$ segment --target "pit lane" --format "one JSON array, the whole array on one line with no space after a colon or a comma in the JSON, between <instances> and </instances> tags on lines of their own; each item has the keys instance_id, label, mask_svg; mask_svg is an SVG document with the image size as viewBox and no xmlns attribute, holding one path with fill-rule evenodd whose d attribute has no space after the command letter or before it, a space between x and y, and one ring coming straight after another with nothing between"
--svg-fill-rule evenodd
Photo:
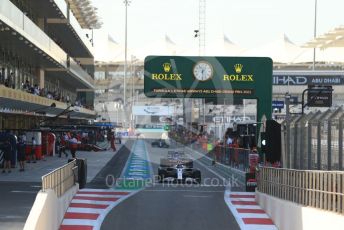
<instances>
[{"instance_id":1,"label":"pit lane","mask_svg":"<svg viewBox=\"0 0 344 230\"><path fill-rule=\"evenodd\" d=\"M102 224L101 229L128 229L132 230L139 229L165 229L169 230L176 229L189 229L193 230L212 229L240 229L224 201L224 193L227 185L224 181L224 178L213 169L211 165L207 165L196 160L194 160L194 167L200 169L202 174L202 179L200 184L159 183L153 180L153 183L140 192L121 203L109 213ZM174 145L168 149L162 148L152 148L149 140L145 142L151 163L153 174L157 176L160 159L162 157L166 157L169 150L181 150L187 152L187 149ZM213 179L217 183L210 183Z\"/></svg>"}]
</instances>

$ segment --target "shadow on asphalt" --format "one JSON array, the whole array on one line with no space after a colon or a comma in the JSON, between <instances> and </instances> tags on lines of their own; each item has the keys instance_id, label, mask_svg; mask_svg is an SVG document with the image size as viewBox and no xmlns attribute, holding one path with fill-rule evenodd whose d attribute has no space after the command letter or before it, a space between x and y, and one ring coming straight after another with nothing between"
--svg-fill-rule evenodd
<instances>
[{"instance_id":1,"label":"shadow on asphalt","mask_svg":"<svg viewBox=\"0 0 344 230\"><path fill-rule=\"evenodd\" d=\"M106 179L109 174L115 178L119 178L126 163L131 151L134 141L132 140L128 140L118 151L112 158L99 172L92 180L91 182L86 185L86 188L101 189L106 189L110 188L106 185Z\"/></svg>"}]
</instances>

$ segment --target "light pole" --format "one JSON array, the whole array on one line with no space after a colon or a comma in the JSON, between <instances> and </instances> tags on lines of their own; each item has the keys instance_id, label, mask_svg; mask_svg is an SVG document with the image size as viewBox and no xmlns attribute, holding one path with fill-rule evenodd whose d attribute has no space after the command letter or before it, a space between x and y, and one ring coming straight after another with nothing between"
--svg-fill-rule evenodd
<instances>
[{"instance_id":1,"label":"light pole","mask_svg":"<svg viewBox=\"0 0 344 230\"><path fill-rule=\"evenodd\" d=\"M131 122L130 124L132 129L134 126L133 112L134 100L134 86L135 70L135 65L138 60L134 55L131 55L131 72L130 70L131 74Z\"/></svg>"},{"instance_id":2,"label":"light pole","mask_svg":"<svg viewBox=\"0 0 344 230\"><path fill-rule=\"evenodd\" d=\"M135 92L134 88L134 84L136 73L136 66L135 66L139 60L135 57L137 56L131 55L131 73L132 77L131 81L132 79L131 85L132 83L131 92L131 97L134 98L134 92Z\"/></svg>"},{"instance_id":3,"label":"light pole","mask_svg":"<svg viewBox=\"0 0 344 230\"><path fill-rule=\"evenodd\" d=\"M316 38L317 24L317 0L315 0L315 6L314 21L314 39ZM316 53L316 49L314 46L313 51L313 72L315 69L315 65Z\"/></svg>"},{"instance_id":4,"label":"light pole","mask_svg":"<svg viewBox=\"0 0 344 230\"><path fill-rule=\"evenodd\" d=\"M123 91L124 89L123 98L123 104L125 107L126 103L126 86L127 68L127 21L128 7L131 1L129 0L124 0L125 8L125 57L124 72Z\"/></svg>"}]
</instances>

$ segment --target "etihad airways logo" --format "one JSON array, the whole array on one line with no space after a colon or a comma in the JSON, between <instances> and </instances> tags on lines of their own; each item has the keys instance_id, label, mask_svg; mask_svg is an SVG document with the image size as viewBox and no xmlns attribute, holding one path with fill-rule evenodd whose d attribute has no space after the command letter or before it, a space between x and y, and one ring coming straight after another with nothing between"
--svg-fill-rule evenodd
<instances>
[{"instance_id":1,"label":"etihad airways logo","mask_svg":"<svg viewBox=\"0 0 344 230\"><path fill-rule=\"evenodd\" d=\"M234 66L234 70L236 74L234 74L224 75L223 79L224 81L239 82L254 82L254 75L252 74L241 74L243 70L244 66L243 64L235 64Z\"/></svg>"},{"instance_id":2,"label":"etihad airways logo","mask_svg":"<svg viewBox=\"0 0 344 230\"><path fill-rule=\"evenodd\" d=\"M162 65L164 73L153 73L152 76L152 80L156 80L173 81L181 81L182 79L182 74L176 74L170 73L171 69L171 63L165 63Z\"/></svg>"}]
</instances>

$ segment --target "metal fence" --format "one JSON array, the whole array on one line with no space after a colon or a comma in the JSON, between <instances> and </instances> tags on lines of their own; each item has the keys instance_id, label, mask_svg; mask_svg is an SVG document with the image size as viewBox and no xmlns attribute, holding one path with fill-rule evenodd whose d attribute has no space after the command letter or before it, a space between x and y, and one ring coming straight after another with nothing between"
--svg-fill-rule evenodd
<instances>
[{"instance_id":1,"label":"metal fence","mask_svg":"<svg viewBox=\"0 0 344 230\"><path fill-rule=\"evenodd\" d=\"M319 171L299 170L275 168L268 168L260 168L258 175L258 191L263 193L306 206L317 208L338 213L344 215L344 172L334 171Z\"/></svg>"},{"instance_id":2,"label":"metal fence","mask_svg":"<svg viewBox=\"0 0 344 230\"><path fill-rule=\"evenodd\" d=\"M343 130L344 114L343 107L335 110L328 110L325 112L317 112L293 117L287 121L287 120L282 123L282 155L283 167L296 169L319 170L343 170Z\"/></svg>"},{"instance_id":3,"label":"metal fence","mask_svg":"<svg viewBox=\"0 0 344 230\"><path fill-rule=\"evenodd\" d=\"M78 171L76 160L74 160L69 163L47 174L42 177L42 189L43 193L45 190L50 189L54 190L57 196L60 197L68 190L76 184Z\"/></svg>"}]
</instances>

